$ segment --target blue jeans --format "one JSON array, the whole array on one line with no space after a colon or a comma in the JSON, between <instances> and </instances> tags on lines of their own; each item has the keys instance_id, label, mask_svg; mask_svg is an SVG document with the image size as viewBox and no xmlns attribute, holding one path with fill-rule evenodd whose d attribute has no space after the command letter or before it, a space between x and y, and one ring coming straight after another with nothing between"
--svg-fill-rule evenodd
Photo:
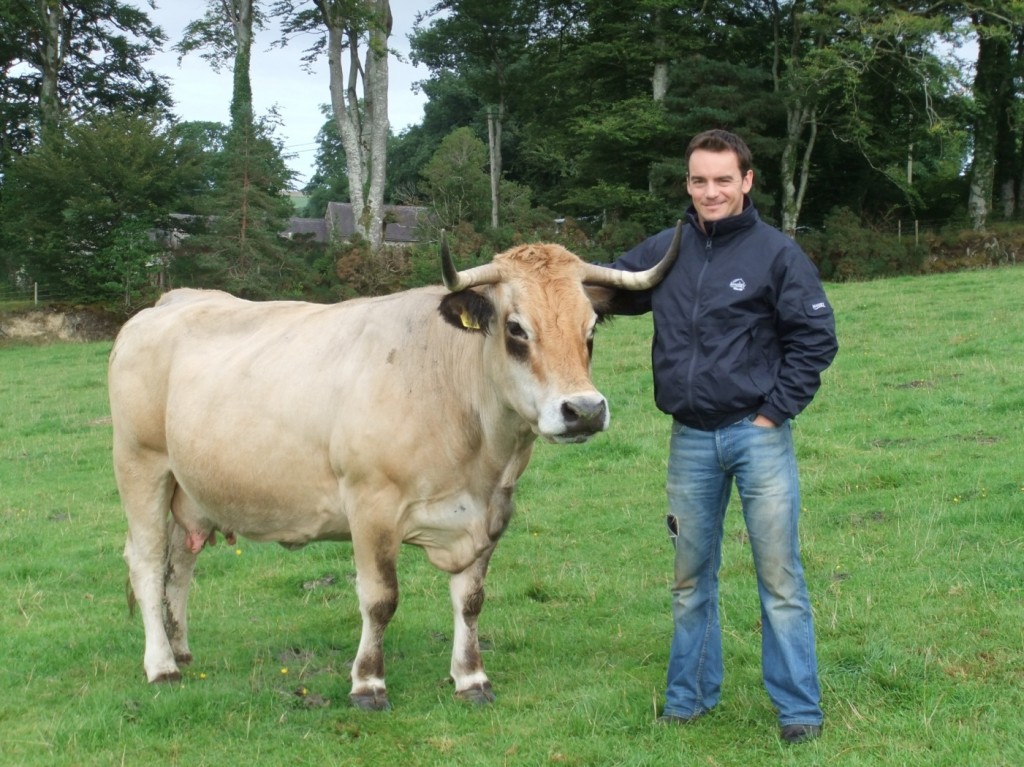
<instances>
[{"instance_id":1,"label":"blue jeans","mask_svg":"<svg viewBox=\"0 0 1024 767\"><path fill-rule=\"evenodd\" d=\"M752 424L752 417L708 433L673 422L667 481L669 528L675 544L675 582L672 590L674 631L668 668L665 713L690 718L713 708L719 701L723 676L723 665L718 586L724 518L734 480L738 489L756 571L762 622L762 677L769 696L778 711L780 724L822 724L812 615L800 557L798 533L799 487L790 423L771 429Z\"/></svg>"}]
</instances>

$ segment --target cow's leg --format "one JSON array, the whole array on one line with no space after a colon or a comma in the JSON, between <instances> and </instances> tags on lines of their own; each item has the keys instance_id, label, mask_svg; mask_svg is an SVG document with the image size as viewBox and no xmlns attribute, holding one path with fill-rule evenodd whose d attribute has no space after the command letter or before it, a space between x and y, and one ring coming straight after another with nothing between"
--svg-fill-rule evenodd
<instances>
[{"instance_id":1,"label":"cow's leg","mask_svg":"<svg viewBox=\"0 0 1024 767\"><path fill-rule=\"evenodd\" d=\"M168 518L174 481L161 456L133 455L128 462L115 449L115 470L129 529L123 556L128 566L131 586L142 617L145 637L144 668L149 682L180 680L180 673L164 623L165 573L168 539Z\"/></svg>"},{"instance_id":2,"label":"cow's leg","mask_svg":"<svg viewBox=\"0 0 1024 767\"><path fill-rule=\"evenodd\" d=\"M352 686L349 699L356 707L368 710L383 710L389 708L384 675L383 634L398 606L398 591L396 563L399 544L393 530L373 527L353 525L352 534L353 551L356 568L356 586L362 620L362 630L359 648L351 670Z\"/></svg>"},{"instance_id":3,"label":"cow's leg","mask_svg":"<svg viewBox=\"0 0 1024 767\"><path fill-rule=\"evenodd\" d=\"M165 568L165 593L164 624L166 633L169 639L175 660L180 665L190 663L193 657L188 644L187 601L197 556L191 549L186 540L187 533L172 519L168 519L168 544Z\"/></svg>"},{"instance_id":4,"label":"cow's leg","mask_svg":"<svg viewBox=\"0 0 1024 767\"><path fill-rule=\"evenodd\" d=\"M454 634L451 664L451 676L455 684L455 694L458 699L477 704L490 703L496 699L490 682L484 671L478 636L478 619L484 603L484 581L493 547L464 570L450 577L450 590L454 613Z\"/></svg>"}]
</instances>

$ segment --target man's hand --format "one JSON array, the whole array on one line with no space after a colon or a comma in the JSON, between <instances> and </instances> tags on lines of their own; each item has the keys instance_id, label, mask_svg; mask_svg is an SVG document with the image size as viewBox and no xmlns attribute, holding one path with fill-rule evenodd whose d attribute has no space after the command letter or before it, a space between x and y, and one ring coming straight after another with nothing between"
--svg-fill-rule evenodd
<instances>
[{"instance_id":1,"label":"man's hand","mask_svg":"<svg viewBox=\"0 0 1024 767\"><path fill-rule=\"evenodd\" d=\"M753 421L752 420L753 425L765 428L777 428L777 424L770 419L758 413Z\"/></svg>"}]
</instances>

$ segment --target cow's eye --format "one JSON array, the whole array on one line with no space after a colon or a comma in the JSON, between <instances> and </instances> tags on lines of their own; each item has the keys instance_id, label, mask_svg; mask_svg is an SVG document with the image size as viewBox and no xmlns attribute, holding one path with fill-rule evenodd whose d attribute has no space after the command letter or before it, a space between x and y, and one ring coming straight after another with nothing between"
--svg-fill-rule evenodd
<instances>
[{"instance_id":1,"label":"cow's eye","mask_svg":"<svg viewBox=\"0 0 1024 767\"><path fill-rule=\"evenodd\" d=\"M510 319L507 323L507 331L510 336L517 339L526 340L528 339L528 335L526 331L519 322Z\"/></svg>"}]
</instances>

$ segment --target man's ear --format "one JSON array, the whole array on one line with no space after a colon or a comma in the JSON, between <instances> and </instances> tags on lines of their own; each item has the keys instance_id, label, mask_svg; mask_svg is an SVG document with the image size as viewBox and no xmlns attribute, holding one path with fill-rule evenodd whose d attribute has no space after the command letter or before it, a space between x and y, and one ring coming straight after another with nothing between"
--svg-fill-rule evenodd
<instances>
[{"instance_id":1,"label":"man's ear","mask_svg":"<svg viewBox=\"0 0 1024 767\"><path fill-rule=\"evenodd\" d=\"M488 333L495 313L494 307L490 300L473 290L465 290L448 294L441 300L439 311L444 319L450 324L459 329L477 332Z\"/></svg>"}]
</instances>

